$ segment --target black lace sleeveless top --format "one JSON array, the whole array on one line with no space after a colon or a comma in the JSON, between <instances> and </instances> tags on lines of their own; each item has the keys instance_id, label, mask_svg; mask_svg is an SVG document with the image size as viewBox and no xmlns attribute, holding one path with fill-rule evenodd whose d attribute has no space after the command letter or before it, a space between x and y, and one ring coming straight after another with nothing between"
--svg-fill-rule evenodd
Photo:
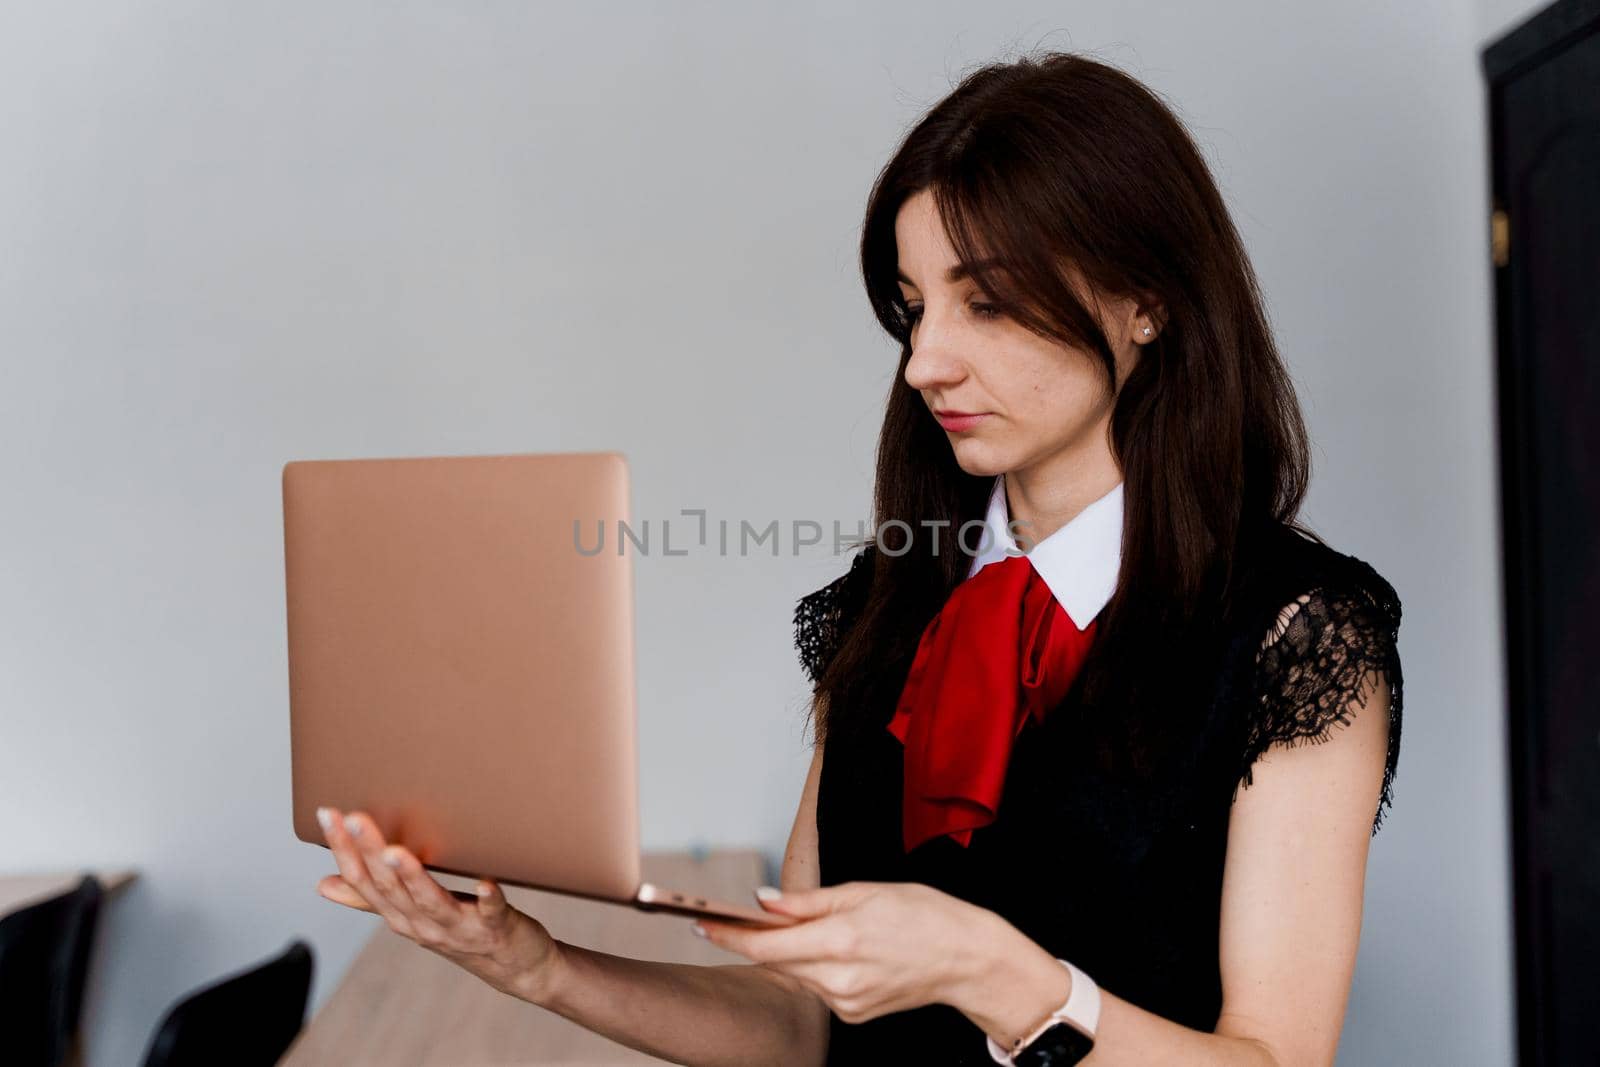
<instances>
[{"instance_id":1,"label":"black lace sleeveless top","mask_svg":"<svg viewBox=\"0 0 1600 1067\"><path fill-rule=\"evenodd\" d=\"M1237 789L1250 785L1252 763L1272 744L1317 743L1349 719L1347 707L1367 699L1360 683L1369 670L1384 672L1391 688L1387 761L1372 832L1376 834L1389 803L1401 736L1402 680L1397 648L1401 604L1391 584L1364 562L1278 526L1253 559L1247 605L1186 670L1193 695L1192 737L1186 738L1184 771L1155 786L1132 786L1087 757L1100 717L1076 714L1077 688L1040 725L1030 721L1015 743L996 820L975 832L967 848L941 836L905 854L900 835L903 749L886 728L830 732L819 782L817 821L821 885L861 880L922 882L996 912L1055 956L1072 960L1109 992L1185 1026L1211 1032L1220 1012L1219 926L1228 814ZM983 1031L953 1007L937 1004L853 1024L831 1016L828 1064L880 1062L992 1066ZM869 545L853 558L846 573L800 600L794 614L796 647L814 684L864 603L874 549Z\"/></svg>"}]
</instances>

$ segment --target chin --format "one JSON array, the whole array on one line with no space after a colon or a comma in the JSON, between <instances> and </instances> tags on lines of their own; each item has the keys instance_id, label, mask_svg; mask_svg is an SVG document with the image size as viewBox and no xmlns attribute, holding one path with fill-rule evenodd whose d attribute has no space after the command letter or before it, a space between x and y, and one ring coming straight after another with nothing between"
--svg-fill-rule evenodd
<instances>
[{"instance_id":1,"label":"chin","mask_svg":"<svg viewBox=\"0 0 1600 1067\"><path fill-rule=\"evenodd\" d=\"M953 442L954 458L963 472L974 477L994 477L1013 469L1013 465L990 446L975 440L970 439Z\"/></svg>"}]
</instances>

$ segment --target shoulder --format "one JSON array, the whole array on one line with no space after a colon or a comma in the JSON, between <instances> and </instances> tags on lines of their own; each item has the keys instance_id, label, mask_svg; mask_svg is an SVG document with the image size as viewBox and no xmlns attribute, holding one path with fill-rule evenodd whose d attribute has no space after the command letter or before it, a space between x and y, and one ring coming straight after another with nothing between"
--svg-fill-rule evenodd
<instances>
[{"instance_id":1,"label":"shoulder","mask_svg":"<svg viewBox=\"0 0 1600 1067\"><path fill-rule=\"evenodd\" d=\"M1394 586L1371 564L1287 525L1277 523L1253 539L1240 564L1249 571L1240 588L1240 609L1237 615L1260 651L1277 645L1286 635L1291 640L1285 651L1318 632L1318 623L1326 624L1337 618L1374 634L1385 633L1397 640L1401 617L1401 600ZM1299 624L1293 623L1305 611Z\"/></svg>"},{"instance_id":2,"label":"shoulder","mask_svg":"<svg viewBox=\"0 0 1600 1067\"><path fill-rule=\"evenodd\" d=\"M1259 589L1280 591L1293 586L1309 587L1315 585L1346 588L1368 594L1375 601L1398 612L1399 599L1392 585L1368 562L1356 556L1345 553L1299 529L1282 523L1274 523L1252 541L1248 563L1264 580L1257 583Z\"/></svg>"},{"instance_id":3,"label":"shoulder","mask_svg":"<svg viewBox=\"0 0 1600 1067\"><path fill-rule=\"evenodd\" d=\"M818 682L851 624L859 614L865 602L872 580L875 546L867 543L852 556L843 573L824 585L800 597L794 608L793 621L796 648L802 667L814 685Z\"/></svg>"},{"instance_id":4,"label":"shoulder","mask_svg":"<svg viewBox=\"0 0 1600 1067\"><path fill-rule=\"evenodd\" d=\"M1254 615L1254 667L1239 785L1250 785L1250 766L1271 746L1324 742L1369 705L1375 693L1384 690L1388 736L1382 791L1372 828L1375 834L1390 803L1398 758L1403 704L1403 683L1398 644L1402 602L1392 584L1369 563L1282 525L1270 533L1263 559L1264 568L1256 584L1257 603L1268 611Z\"/></svg>"}]
</instances>

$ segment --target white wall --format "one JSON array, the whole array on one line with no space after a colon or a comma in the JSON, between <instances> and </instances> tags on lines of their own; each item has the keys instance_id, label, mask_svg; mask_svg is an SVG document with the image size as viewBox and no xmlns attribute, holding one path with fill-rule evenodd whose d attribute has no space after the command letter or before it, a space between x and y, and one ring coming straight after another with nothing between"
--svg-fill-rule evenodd
<instances>
[{"instance_id":1,"label":"white wall","mask_svg":"<svg viewBox=\"0 0 1600 1067\"><path fill-rule=\"evenodd\" d=\"M1510 32L1530 17L1553 5L1552 0L1539 3L1531 3L1527 0L1475 0L1476 14L1476 31L1481 42L1487 44Z\"/></svg>"},{"instance_id":2,"label":"white wall","mask_svg":"<svg viewBox=\"0 0 1600 1067\"><path fill-rule=\"evenodd\" d=\"M856 230L869 181L904 127L973 64L1035 45L1096 51L1167 94L1200 137L1246 236L1320 449L1309 517L1333 543L1374 563L1403 595L1407 714L1394 811L1372 847L1364 938L1340 1063L1506 1064L1512 1047L1500 636L1482 112L1476 49L1510 4L1402 4L923 3L873 6L121 3L8 5L0 17L0 508L0 838L6 870L128 862L144 875L107 913L89 1001L91 1067L133 1062L163 1008L188 988L308 936L316 943L319 1004L374 923L314 895L328 855L290 835L278 469L287 458L619 447L633 458L638 514L852 521L866 516L877 414L896 354L870 323L854 269ZM804 774L804 686L789 643L792 600L837 572L824 547L802 558L650 558L638 570L645 845L750 844L779 855Z\"/></svg>"}]
</instances>

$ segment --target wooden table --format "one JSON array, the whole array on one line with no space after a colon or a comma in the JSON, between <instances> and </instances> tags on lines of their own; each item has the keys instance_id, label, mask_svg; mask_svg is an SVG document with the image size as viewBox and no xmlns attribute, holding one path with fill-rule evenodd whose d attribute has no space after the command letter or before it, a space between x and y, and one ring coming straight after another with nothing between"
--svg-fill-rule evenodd
<instances>
[{"instance_id":1,"label":"wooden table","mask_svg":"<svg viewBox=\"0 0 1600 1067\"><path fill-rule=\"evenodd\" d=\"M340 983L280 1061L280 1067L485 1067L492 1065L628 1065L665 1063L590 1032L554 1013L497 991L442 957L390 931L380 918L352 913L353 919L378 925ZM702 964L750 962L692 935L687 918L509 886L504 889L511 904L540 920L558 940L610 953L643 959ZM699 860L683 853L645 853L643 877L662 886L740 903L753 903L753 889L768 879L758 851L712 851ZM472 891L472 879L435 875L448 888Z\"/></svg>"},{"instance_id":2,"label":"wooden table","mask_svg":"<svg viewBox=\"0 0 1600 1067\"><path fill-rule=\"evenodd\" d=\"M104 895L108 895L121 888L134 878L136 872L131 869L86 870L80 871L0 875L0 917L55 896L74 889L84 873L91 873L100 881Z\"/></svg>"}]
</instances>

